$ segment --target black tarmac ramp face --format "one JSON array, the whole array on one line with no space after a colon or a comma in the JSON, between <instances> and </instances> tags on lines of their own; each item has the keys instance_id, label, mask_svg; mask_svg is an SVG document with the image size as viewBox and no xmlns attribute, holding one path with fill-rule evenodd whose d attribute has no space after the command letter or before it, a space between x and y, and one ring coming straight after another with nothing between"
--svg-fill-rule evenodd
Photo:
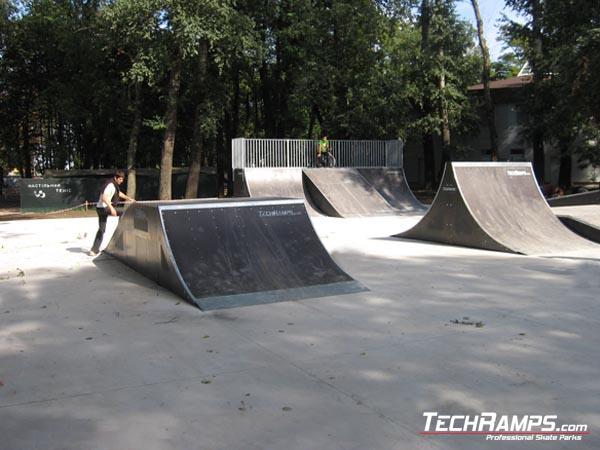
<instances>
[{"instance_id":1,"label":"black tarmac ramp face","mask_svg":"<svg viewBox=\"0 0 600 450\"><path fill-rule=\"evenodd\" d=\"M304 169L306 187L311 199L318 209L330 216L339 217L360 217L397 214L397 212L357 170L352 168L321 168L317 169Z\"/></svg>"},{"instance_id":2,"label":"black tarmac ramp face","mask_svg":"<svg viewBox=\"0 0 600 450\"><path fill-rule=\"evenodd\" d=\"M235 199L229 200L135 203L126 210L107 249L108 253L202 309L208 310L360 292L367 290L338 267L323 246L315 232L301 200L287 199Z\"/></svg>"},{"instance_id":3,"label":"black tarmac ramp face","mask_svg":"<svg viewBox=\"0 0 600 450\"><path fill-rule=\"evenodd\" d=\"M446 165L444 176L434 200L428 212L416 226L396 237L492 250L532 255L547 255L568 254L582 250L594 250L600 247L574 234L564 226L549 207L538 187L530 163L461 163L453 162Z\"/></svg>"}]
</instances>

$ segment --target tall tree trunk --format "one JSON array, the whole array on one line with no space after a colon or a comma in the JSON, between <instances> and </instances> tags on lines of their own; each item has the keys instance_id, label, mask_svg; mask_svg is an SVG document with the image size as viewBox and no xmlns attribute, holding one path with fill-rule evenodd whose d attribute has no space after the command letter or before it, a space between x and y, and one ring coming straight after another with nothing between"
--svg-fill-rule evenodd
<instances>
[{"instance_id":1,"label":"tall tree trunk","mask_svg":"<svg viewBox=\"0 0 600 450\"><path fill-rule=\"evenodd\" d=\"M263 122L262 127L267 138L271 138L274 136L275 132L274 118L271 93L273 80L269 76L269 71L266 62L263 62L260 71L259 69L261 88L261 92L263 107Z\"/></svg>"},{"instance_id":2,"label":"tall tree trunk","mask_svg":"<svg viewBox=\"0 0 600 450\"><path fill-rule=\"evenodd\" d=\"M572 179L571 175L572 171L572 156L569 150L571 139L559 139L560 153L560 164L559 169L558 184L566 188L570 187L572 183Z\"/></svg>"},{"instance_id":3,"label":"tall tree trunk","mask_svg":"<svg viewBox=\"0 0 600 450\"><path fill-rule=\"evenodd\" d=\"M199 44L198 65L196 79L198 102L195 109L193 138L192 147L192 158L189 171L186 188L185 198L196 198L198 195L198 189L203 151L203 147L204 139L202 131L203 109L203 105L206 100L205 97L206 92L204 85L206 78L208 59L208 42L202 38Z\"/></svg>"},{"instance_id":4,"label":"tall tree trunk","mask_svg":"<svg viewBox=\"0 0 600 450\"><path fill-rule=\"evenodd\" d=\"M128 149L127 154L127 195L133 198L136 198L136 156L139 137L142 121L142 84L140 81L136 81L134 87L134 102L133 100L134 118L130 132Z\"/></svg>"},{"instance_id":5,"label":"tall tree trunk","mask_svg":"<svg viewBox=\"0 0 600 450\"><path fill-rule=\"evenodd\" d=\"M30 132L29 111L27 110L24 115L24 119L22 125L23 132L22 137L23 142L21 152L21 165L20 170L22 178L32 178L32 162L31 153L30 136Z\"/></svg>"},{"instance_id":6,"label":"tall tree trunk","mask_svg":"<svg viewBox=\"0 0 600 450\"><path fill-rule=\"evenodd\" d=\"M442 151L441 166L439 173L442 174L446 163L447 162L452 160L451 149L451 139L448 110L445 103L446 80L445 73L442 72L439 78L439 84L440 94L438 104L439 113L441 120ZM444 56L443 49L440 52L440 59L443 60Z\"/></svg>"},{"instance_id":7,"label":"tall tree trunk","mask_svg":"<svg viewBox=\"0 0 600 450\"><path fill-rule=\"evenodd\" d=\"M437 184L435 169L435 149L433 137L430 131L426 131L422 137L424 156L424 180L427 188L435 188ZM421 51L424 58L426 58L430 51L429 32L430 34L430 22L432 13L429 0L422 0L421 7ZM422 114L423 117L431 116L434 112L434 108L428 92L425 92L423 101Z\"/></svg>"},{"instance_id":8,"label":"tall tree trunk","mask_svg":"<svg viewBox=\"0 0 600 450\"><path fill-rule=\"evenodd\" d=\"M491 94L490 85L491 60L484 32L483 23L479 9L478 0L471 0L477 23L477 27L480 47L482 52L483 60L482 80L484 88L484 104L486 120L488 126L490 142L490 153L492 161L498 161L498 136L495 121L495 108Z\"/></svg>"},{"instance_id":9,"label":"tall tree trunk","mask_svg":"<svg viewBox=\"0 0 600 450\"><path fill-rule=\"evenodd\" d=\"M544 117L544 108L542 94L543 70L541 66L543 57L542 36L542 7L541 0L532 0L533 30L533 54L530 62L533 73L533 81L534 99L532 125L533 166L537 177L538 183L542 184L546 182L545 177L544 133L543 129Z\"/></svg>"},{"instance_id":10,"label":"tall tree trunk","mask_svg":"<svg viewBox=\"0 0 600 450\"><path fill-rule=\"evenodd\" d=\"M313 132L316 119L316 115L315 112L314 107L310 109L309 120L308 128L307 132L306 139L312 139L313 137Z\"/></svg>"},{"instance_id":11,"label":"tall tree trunk","mask_svg":"<svg viewBox=\"0 0 600 450\"><path fill-rule=\"evenodd\" d=\"M227 190L223 192L228 197L233 196L233 185L232 152L232 141L237 135L239 127L240 92L240 83L239 72L236 68L234 75L234 93L231 106L231 113L227 115L227 119L225 122L225 140L223 144L223 151L224 174L226 178L226 182Z\"/></svg>"},{"instance_id":12,"label":"tall tree trunk","mask_svg":"<svg viewBox=\"0 0 600 450\"><path fill-rule=\"evenodd\" d=\"M166 126L163 139L161 160L159 188L159 200L170 200L172 197L172 172L174 151L177 123L177 111L180 85L181 81L181 67L182 63L178 54L170 73L168 89L167 106L165 118Z\"/></svg>"}]
</instances>

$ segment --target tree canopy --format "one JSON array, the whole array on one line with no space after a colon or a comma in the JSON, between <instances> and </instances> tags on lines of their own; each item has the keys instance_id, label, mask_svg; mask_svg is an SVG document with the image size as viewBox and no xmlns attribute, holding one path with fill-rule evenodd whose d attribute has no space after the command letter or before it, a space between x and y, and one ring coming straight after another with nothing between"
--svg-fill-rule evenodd
<instances>
[{"instance_id":1,"label":"tree canopy","mask_svg":"<svg viewBox=\"0 0 600 450\"><path fill-rule=\"evenodd\" d=\"M235 137L316 138L325 133L336 139L415 139L443 137L446 157L454 157L448 133L467 133L472 128L474 105L466 94L466 86L481 82L481 53L477 45L475 28L457 16L455 0L196 0L0 0L0 163L4 170L18 168L24 177L50 169L74 169L160 167L166 181L171 167L186 166L197 172L203 164L228 168L230 140ZM598 80L590 75L598 67L598 31L591 26L599 8L593 2L582 0L578 15L560 2L545 0L544 50L556 66L540 69L557 74L554 79L561 87L550 100L558 105L572 99L591 141L597 128L598 106L590 101L589 91L599 90ZM515 58L527 58L531 40L515 25L506 30L514 45ZM508 56L492 65L492 78L510 76L516 61ZM508 0L510 6L525 11L528 4L525 0ZM170 197L170 186L161 184L161 199ZM575 51L568 52L567 43L577 42ZM593 162L594 152L580 153ZM544 123L559 120L549 116ZM583 11L593 9L589 18ZM438 168L430 168L432 178Z\"/></svg>"}]
</instances>

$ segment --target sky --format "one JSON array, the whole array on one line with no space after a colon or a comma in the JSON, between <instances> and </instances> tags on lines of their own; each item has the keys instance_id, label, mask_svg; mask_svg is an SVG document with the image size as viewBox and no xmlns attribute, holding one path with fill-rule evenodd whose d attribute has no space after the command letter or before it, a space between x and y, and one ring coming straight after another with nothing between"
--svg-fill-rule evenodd
<instances>
[{"instance_id":1,"label":"sky","mask_svg":"<svg viewBox=\"0 0 600 450\"><path fill-rule=\"evenodd\" d=\"M499 31L499 24L496 22L501 18L503 13L513 19L518 19L517 14L509 8L505 7L505 0L479 0L479 7L483 22L484 30L492 61L497 60L499 56L507 51L503 48L505 44L497 39ZM476 27L476 22L471 0L460 0L456 3L458 15L469 21Z\"/></svg>"}]
</instances>

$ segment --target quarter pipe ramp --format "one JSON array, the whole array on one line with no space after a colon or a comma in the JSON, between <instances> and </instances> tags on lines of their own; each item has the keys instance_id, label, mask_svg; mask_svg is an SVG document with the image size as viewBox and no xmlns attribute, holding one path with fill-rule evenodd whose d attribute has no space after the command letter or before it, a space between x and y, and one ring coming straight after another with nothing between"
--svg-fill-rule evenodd
<instances>
[{"instance_id":1,"label":"quarter pipe ramp","mask_svg":"<svg viewBox=\"0 0 600 450\"><path fill-rule=\"evenodd\" d=\"M581 250L600 249L600 247L578 236L567 229L551 210L538 188L530 163L461 163L453 162L446 165L443 179L429 211L415 227L394 237L429 241L499 251L532 255L539 254L563 254Z\"/></svg>"},{"instance_id":2,"label":"quarter pipe ramp","mask_svg":"<svg viewBox=\"0 0 600 450\"><path fill-rule=\"evenodd\" d=\"M321 243L313 228L301 200L272 198L262 200L248 199L135 203L126 210L106 250L109 254L200 308L208 310L359 292L367 290L338 267Z\"/></svg>"},{"instance_id":3,"label":"quarter pipe ramp","mask_svg":"<svg viewBox=\"0 0 600 450\"><path fill-rule=\"evenodd\" d=\"M416 199L409 186L403 168L396 169L386 168L363 168L357 170L393 208L399 212L405 213L424 214L428 207Z\"/></svg>"},{"instance_id":4,"label":"quarter pipe ramp","mask_svg":"<svg viewBox=\"0 0 600 450\"><path fill-rule=\"evenodd\" d=\"M304 189L302 168L247 168L243 170L242 175L247 195L253 198L274 197L282 197L300 199L304 201L309 215L321 215L314 207L310 199L306 194Z\"/></svg>"},{"instance_id":5,"label":"quarter pipe ramp","mask_svg":"<svg viewBox=\"0 0 600 450\"><path fill-rule=\"evenodd\" d=\"M303 199L311 216L323 214L335 217L352 217L403 214L423 214L427 208L415 198L407 184L403 169L375 168L356 169L352 168L244 168L238 174L242 188L238 191L239 195L255 198L270 197L285 197Z\"/></svg>"}]
</instances>

